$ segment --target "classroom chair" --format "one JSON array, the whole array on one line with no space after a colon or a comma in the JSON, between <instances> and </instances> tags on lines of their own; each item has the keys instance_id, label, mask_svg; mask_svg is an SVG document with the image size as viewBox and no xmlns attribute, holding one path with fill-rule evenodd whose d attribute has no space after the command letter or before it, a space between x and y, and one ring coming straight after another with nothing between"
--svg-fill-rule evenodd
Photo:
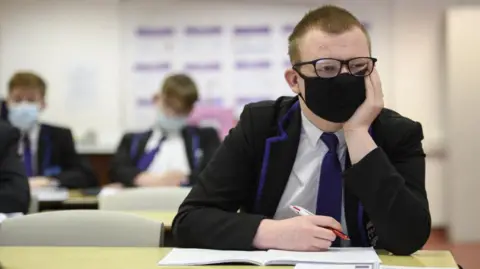
<instances>
[{"instance_id":1,"label":"classroom chair","mask_svg":"<svg viewBox=\"0 0 480 269\"><path fill-rule=\"evenodd\" d=\"M56 211L37 213L15 218L7 219L0 225L0 246L79 246L102 247L157 247L162 246L163 234L163 223L151 220L130 214L119 212L92 210L68 210L64 211Z\"/></svg>"},{"instance_id":2,"label":"classroom chair","mask_svg":"<svg viewBox=\"0 0 480 269\"><path fill-rule=\"evenodd\" d=\"M110 195L99 196L99 209L104 210L111 210L126 211L133 210L140 211L144 210L147 211L151 210L160 211L177 211L180 205L191 190L191 188L183 187L156 187L152 188L139 188L125 189Z\"/></svg>"},{"instance_id":3,"label":"classroom chair","mask_svg":"<svg viewBox=\"0 0 480 269\"><path fill-rule=\"evenodd\" d=\"M29 214L37 213L39 210L39 201L37 195L32 194L30 199L30 203L28 213Z\"/></svg>"}]
</instances>

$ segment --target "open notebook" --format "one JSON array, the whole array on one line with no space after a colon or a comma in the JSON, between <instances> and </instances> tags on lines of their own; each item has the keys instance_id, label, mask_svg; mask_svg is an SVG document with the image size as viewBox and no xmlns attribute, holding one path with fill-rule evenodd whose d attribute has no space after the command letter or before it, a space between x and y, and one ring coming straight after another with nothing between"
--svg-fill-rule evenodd
<instances>
[{"instance_id":1,"label":"open notebook","mask_svg":"<svg viewBox=\"0 0 480 269\"><path fill-rule=\"evenodd\" d=\"M300 252L276 250L260 251L231 251L200 249L193 249L175 248L157 264L162 265L203 265L233 263L245 263L262 266L263 265L294 265L298 263L338 264L353 264L366 265L373 269L377 268L381 261L373 248L331 248L327 251L321 252Z\"/></svg>"}]
</instances>

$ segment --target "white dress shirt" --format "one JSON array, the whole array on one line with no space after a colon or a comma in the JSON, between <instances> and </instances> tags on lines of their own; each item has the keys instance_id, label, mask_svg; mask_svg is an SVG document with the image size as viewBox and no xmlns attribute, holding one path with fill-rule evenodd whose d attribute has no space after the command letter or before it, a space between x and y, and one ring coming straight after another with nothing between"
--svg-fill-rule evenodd
<instances>
[{"instance_id":1,"label":"white dress shirt","mask_svg":"<svg viewBox=\"0 0 480 269\"><path fill-rule=\"evenodd\" d=\"M316 208L318 189L320 179L321 167L324 156L328 152L328 148L320 138L323 132L311 123L302 112L302 129L297 153L294 165L285 189L278 206L275 214L274 219L284 219L298 216L288 207L291 205L298 205L312 212L316 212ZM339 142L337 152L343 170L345 169L346 149L346 144L343 130L336 132ZM342 200L342 211L341 222L344 233L348 235L346 224L343 199ZM346 246L349 241L342 241L342 246Z\"/></svg>"},{"instance_id":2,"label":"white dress shirt","mask_svg":"<svg viewBox=\"0 0 480 269\"><path fill-rule=\"evenodd\" d=\"M168 135L167 137L161 144L158 152L155 156L147 171L154 173L162 173L173 170L180 171L190 176L191 171L186 151L185 143L181 133L173 133ZM154 149L160 142L163 135L162 131L158 129L154 129L147 143L144 151L147 152Z\"/></svg>"},{"instance_id":3,"label":"white dress shirt","mask_svg":"<svg viewBox=\"0 0 480 269\"><path fill-rule=\"evenodd\" d=\"M25 135L28 135L30 142L30 148L32 159L32 168L34 173L36 173L37 169L37 155L38 143L40 131L40 126L38 123L33 126L31 130L30 130L26 133L21 134L21 137L19 143L18 151L20 156L24 156L24 145L23 140Z\"/></svg>"}]
</instances>

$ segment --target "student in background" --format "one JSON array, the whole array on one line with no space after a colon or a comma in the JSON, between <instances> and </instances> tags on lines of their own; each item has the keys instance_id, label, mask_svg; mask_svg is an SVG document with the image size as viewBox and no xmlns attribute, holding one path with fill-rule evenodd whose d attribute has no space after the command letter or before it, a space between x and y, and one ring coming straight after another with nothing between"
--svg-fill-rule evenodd
<instances>
[{"instance_id":1,"label":"student in background","mask_svg":"<svg viewBox=\"0 0 480 269\"><path fill-rule=\"evenodd\" d=\"M299 251L312 251L325 250L332 246L374 247L384 249L395 254L406 255L421 249L429 237L431 221L425 187L425 156L422 145L423 134L421 124L383 107L382 87L375 66L376 59L372 57L368 33L359 20L346 10L333 6L325 6L309 12L295 27L289 39L289 53L292 67L286 70L285 79L297 97L282 97L274 101L259 102L245 106L239 122L231 131L181 206L173 224L173 233L179 247L240 250L261 249L279 249ZM289 206L302 206L315 215L297 216ZM342 241L331 229L342 231L350 236L351 241Z\"/></svg>"},{"instance_id":2,"label":"student in background","mask_svg":"<svg viewBox=\"0 0 480 269\"><path fill-rule=\"evenodd\" d=\"M176 74L166 78L159 94L155 95L154 100L157 111L157 119L151 129L140 133L128 133L124 135L113 159L110 171L110 179L114 182L118 182L125 186L188 186L196 183L198 174L205 166L216 150L220 143L217 131L212 128L203 128L187 125L187 120L194 107L195 103L198 99L197 87L191 78L183 74Z\"/></svg>"},{"instance_id":3,"label":"student in background","mask_svg":"<svg viewBox=\"0 0 480 269\"><path fill-rule=\"evenodd\" d=\"M71 131L68 129L39 122L39 115L45 107L46 84L43 79L34 73L26 72L18 72L11 78L8 87L7 110L1 115L21 132L19 152L22 157L31 188L54 186L70 188L85 188L98 185L97 180L90 164L76 152Z\"/></svg>"},{"instance_id":4,"label":"student in background","mask_svg":"<svg viewBox=\"0 0 480 269\"><path fill-rule=\"evenodd\" d=\"M18 147L19 132L8 124L2 120L0 120L0 213L16 213L18 212L27 213L29 207L30 197L29 185L21 159L17 151Z\"/></svg>"}]
</instances>

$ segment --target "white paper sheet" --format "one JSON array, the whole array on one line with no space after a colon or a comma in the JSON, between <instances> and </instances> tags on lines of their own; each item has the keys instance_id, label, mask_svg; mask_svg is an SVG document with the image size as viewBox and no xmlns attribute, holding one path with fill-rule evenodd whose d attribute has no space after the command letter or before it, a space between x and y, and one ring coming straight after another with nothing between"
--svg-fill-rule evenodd
<instances>
[{"instance_id":1,"label":"white paper sheet","mask_svg":"<svg viewBox=\"0 0 480 269\"><path fill-rule=\"evenodd\" d=\"M302 264L297 264L294 269L373 269L372 266L368 265L364 265L344 264L322 264L304 263L300 263Z\"/></svg>"}]
</instances>

